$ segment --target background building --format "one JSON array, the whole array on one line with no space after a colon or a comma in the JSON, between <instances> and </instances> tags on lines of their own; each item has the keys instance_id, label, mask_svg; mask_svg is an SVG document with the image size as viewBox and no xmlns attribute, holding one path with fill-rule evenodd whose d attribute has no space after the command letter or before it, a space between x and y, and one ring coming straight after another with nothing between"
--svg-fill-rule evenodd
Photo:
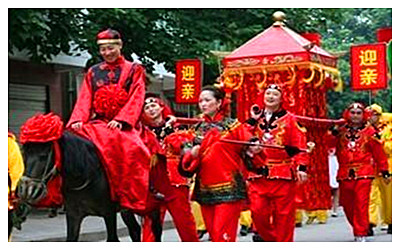
<instances>
[{"instance_id":1,"label":"background building","mask_svg":"<svg viewBox=\"0 0 400 250\"><path fill-rule=\"evenodd\" d=\"M68 56L64 54L57 55L52 61L45 64L35 63L27 60L28 56L25 52L16 52L9 56L8 105L8 130L19 135L20 126L30 117L38 113L45 113L51 111L61 116L64 121L67 121L73 109L81 83L84 77L84 71L87 61L92 57L86 51L77 56ZM185 112L187 106L174 104L174 74L168 73L164 70L162 66L158 65L152 74L147 74L148 80L147 87L147 91L155 93L165 100L175 110Z\"/></svg>"}]
</instances>

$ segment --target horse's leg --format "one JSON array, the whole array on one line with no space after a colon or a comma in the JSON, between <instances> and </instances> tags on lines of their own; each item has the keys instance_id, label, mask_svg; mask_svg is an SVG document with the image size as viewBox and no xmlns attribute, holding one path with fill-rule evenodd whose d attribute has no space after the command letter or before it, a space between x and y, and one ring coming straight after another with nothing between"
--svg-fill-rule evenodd
<instances>
[{"instance_id":1,"label":"horse's leg","mask_svg":"<svg viewBox=\"0 0 400 250\"><path fill-rule=\"evenodd\" d=\"M119 242L119 241L117 233L117 225L116 212L106 216L104 218L106 224L107 234L107 242Z\"/></svg>"},{"instance_id":2,"label":"horse's leg","mask_svg":"<svg viewBox=\"0 0 400 250\"><path fill-rule=\"evenodd\" d=\"M152 231L154 235L155 239L155 242L161 242L162 231L162 227L160 215L160 209L156 209L150 213L151 223Z\"/></svg>"},{"instance_id":3,"label":"horse's leg","mask_svg":"<svg viewBox=\"0 0 400 250\"><path fill-rule=\"evenodd\" d=\"M141 240L141 227L139 223L137 221L135 217L133 212L125 209L123 209L120 214L124 222L128 228L131 239L134 242L140 242Z\"/></svg>"},{"instance_id":4,"label":"horse's leg","mask_svg":"<svg viewBox=\"0 0 400 250\"><path fill-rule=\"evenodd\" d=\"M83 216L69 213L68 214L68 210L66 214L67 224L67 239L65 239L69 242L73 241L74 242L78 241L79 237L81 223L83 219Z\"/></svg>"}]
</instances>

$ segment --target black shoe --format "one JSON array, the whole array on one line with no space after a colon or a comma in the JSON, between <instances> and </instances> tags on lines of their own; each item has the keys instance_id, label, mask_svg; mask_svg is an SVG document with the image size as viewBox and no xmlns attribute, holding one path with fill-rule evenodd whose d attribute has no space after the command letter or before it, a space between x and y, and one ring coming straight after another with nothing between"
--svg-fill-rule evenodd
<instances>
[{"instance_id":1,"label":"black shoe","mask_svg":"<svg viewBox=\"0 0 400 250\"><path fill-rule=\"evenodd\" d=\"M388 227L388 231L387 232L388 234L392 234L392 224L389 224Z\"/></svg>"},{"instance_id":2,"label":"black shoe","mask_svg":"<svg viewBox=\"0 0 400 250\"><path fill-rule=\"evenodd\" d=\"M302 222L299 222L295 224L295 227L299 227L297 228L302 227Z\"/></svg>"},{"instance_id":3,"label":"black shoe","mask_svg":"<svg viewBox=\"0 0 400 250\"><path fill-rule=\"evenodd\" d=\"M199 240L201 240L207 232L206 230L197 230L197 235Z\"/></svg>"},{"instance_id":4,"label":"black shoe","mask_svg":"<svg viewBox=\"0 0 400 250\"><path fill-rule=\"evenodd\" d=\"M369 227L368 231L367 236L374 236L374 230L373 229L375 225L370 223L369 226Z\"/></svg>"},{"instance_id":5,"label":"black shoe","mask_svg":"<svg viewBox=\"0 0 400 250\"><path fill-rule=\"evenodd\" d=\"M49 218L53 218L57 216L57 208L54 208L50 209L50 211L48 215Z\"/></svg>"},{"instance_id":6,"label":"black shoe","mask_svg":"<svg viewBox=\"0 0 400 250\"><path fill-rule=\"evenodd\" d=\"M66 209L64 205L58 213L59 214L66 214Z\"/></svg>"},{"instance_id":7,"label":"black shoe","mask_svg":"<svg viewBox=\"0 0 400 250\"><path fill-rule=\"evenodd\" d=\"M250 228L244 225L241 225L240 234L242 236L247 236L250 230Z\"/></svg>"},{"instance_id":8,"label":"black shoe","mask_svg":"<svg viewBox=\"0 0 400 250\"><path fill-rule=\"evenodd\" d=\"M258 233L254 233L253 237L252 238L253 242L264 242L264 241Z\"/></svg>"}]
</instances>

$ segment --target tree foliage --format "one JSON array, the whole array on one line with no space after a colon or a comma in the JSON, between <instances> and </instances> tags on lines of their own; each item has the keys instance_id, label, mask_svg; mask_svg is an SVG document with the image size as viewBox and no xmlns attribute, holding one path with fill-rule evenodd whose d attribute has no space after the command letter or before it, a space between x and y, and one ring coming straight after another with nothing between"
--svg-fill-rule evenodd
<instances>
[{"instance_id":1,"label":"tree foliage","mask_svg":"<svg viewBox=\"0 0 400 250\"><path fill-rule=\"evenodd\" d=\"M352 92L349 87L349 49L352 44L367 43L375 42L375 32L378 28L392 25L391 9L317 9L311 8L259 9L116 9L9 9L9 53L12 53L14 48L27 50L32 61L45 62L61 52L71 55L70 44L71 40L77 45L76 50L87 50L93 57L89 64L99 61L98 47L95 43L95 35L101 30L109 27L120 31L123 37L125 57L130 58L130 53L135 52L151 72L153 63L164 63L167 70L174 71L176 60L186 58L201 58L204 63L204 83L212 83L220 73L218 58L211 54L210 50L232 51L274 23L271 17L276 10L283 10L287 16L287 25L297 32L319 32L322 36L322 46L328 51L345 53L339 60L339 68L346 86L343 93L329 93L328 100L330 107L330 116L338 117L345 106L351 101L358 100L368 103L369 95L365 92ZM391 87L384 91L380 91L373 100L384 106L384 111L391 111Z\"/></svg>"},{"instance_id":2,"label":"tree foliage","mask_svg":"<svg viewBox=\"0 0 400 250\"><path fill-rule=\"evenodd\" d=\"M35 61L44 62L50 59L61 52L69 54L70 50L69 42L74 41L82 45L85 41L81 39L80 22L82 19L82 12L78 9L9 9L9 27L8 50L11 54L14 48L21 50L26 50L31 60Z\"/></svg>"},{"instance_id":3,"label":"tree foliage","mask_svg":"<svg viewBox=\"0 0 400 250\"><path fill-rule=\"evenodd\" d=\"M367 91L359 91L355 92L351 90L350 65L350 47L357 44L376 43L376 32L379 28L392 26L392 9L339 9L343 14L343 19L340 23L329 20L327 24L329 28L326 33L323 33L323 46L328 50L332 52L345 52L345 54L339 58L339 69L345 85L343 92L329 92L328 95L329 116L338 118L347 105L355 101L358 101L368 105L375 102L382 106L385 112L392 112L392 93L391 80L388 88L384 90L380 90L376 93L371 93Z\"/></svg>"},{"instance_id":4,"label":"tree foliage","mask_svg":"<svg viewBox=\"0 0 400 250\"><path fill-rule=\"evenodd\" d=\"M173 70L175 59L199 57L208 62L210 58L210 50L232 50L272 24L271 16L277 9L9 9L9 52L12 53L14 47L21 50L27 49L32 60L44 62L61 51L69 55L69 42L73 41L78 45L77 49L87 49L94 57L98 56L94 37L98 31L110 27L120 31L125 44L124 51L128 55L134 51L148 66L152 61L163 62L168 70ZM288 23L295 28L302 30L316 29L324 26L324 20L336 18L339 14L329 9L282 9L288 13L291 20L304 20L304 22L293 21Z\"/></svg>"}]
</instances>

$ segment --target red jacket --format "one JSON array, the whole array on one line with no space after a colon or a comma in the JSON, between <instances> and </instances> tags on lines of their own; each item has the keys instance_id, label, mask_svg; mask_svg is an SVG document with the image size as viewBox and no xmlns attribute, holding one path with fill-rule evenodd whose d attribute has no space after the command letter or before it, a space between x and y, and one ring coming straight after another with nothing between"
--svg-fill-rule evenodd
<instances>
[{"instance_id":1,"label":"red jacket","mask_svg":"<svg viewBox=\"0 0 400 250\"><path fill-rule=\"evenodd\" d=\"M163 142L163 146L167 159L167 171L169 179L172 185L177 186L185 185L188 186L190 185L190 179L182 176L178 171L178 166L180 161L182 149L185 143L192 141L194 138L194 134L188 131L181 130L173 133L169 135L165 138Z\"/></svg>"},{"instance_id":2,"label":"red jacket","mask_svg":"<svg viewBox=\"0 0 400 250\"><path fill-rule=\"evenodd\" d=\"M259 121L255 130L255 134L260 141L265 144L284 146L293 146L299 148L306 148L306 143L305 128L301 128L292 114L283 109L281 109L276 112L274 112L268 123L263 117L261 121ZM268 175L264 176L251 171L250 170L248 178L249 180L263 177L269 179L281 179L294 180L296 176L295 174L299 165L308 166L308 155L305 153L300 153L292 157L290 157L286 151L282 149L264 148L264 150L253 158L252 162L255 169L260 168L268 168Z\"/></svg>"},{"instance_id":3,"label":"red jacket","mask_svg":"<svg viewBox=\"0 0 400 250\"><path fill-rule=\"evenodd\" d=\"M118 110L115 103L104 103L104 107L108 107L110 109L116 109L118 111L112 119L121 122L130 129L134 128L139 119L144 101L145 91L145 71L144 67L138 64L130 62L121 57L114 63L110 64L106 62L99 63L89 69L83 81L79 95L69 121L66 127L70 127L73 123L78 122L87 123L94 119L108 120L98 114L96 114L94 106L96 92L107 86L113 85L118 86L126 91L128 95L122 106Z\"/></svg>"},{"instance_id":4,"label":"red jacket","mask_svg":"<svg viewBox=\"0 0 400 250\"><path fill-rule=\"evenodd\" d=\"M236 201L246 199L246 190L245 181L243 174L245 168L242 156L242 152L243 146L234 144L225 143L220 141L221 138L247 141L251 138L250 125L246 124L242 124L232 119L227 118L221 121L203 122L197 126L195 132L196 136L195 140L204 137L201 143L198 157L194 158L190 151L186 152L182 161L182 169L189 172L196 172L196 182L192 198L202 204L213 204Z\"/></svg>"},{"instance_id":5,"label":"red jacket","mask_svg":"<svg viewBox=\"0 0 400 250\"><path fill-rule=\"evenodd\" d=\"M336 147L336 152L339 164L337 179L340 180L349 179L374 178L375 174L375 165L379 172L382 171L388 170L388 165L386 156L384 152L383 147L376 135L376 131L372 126L368 125L358 129L352 129L348 124L339 129L337 134L335 137L331 137L331 144Z\"/></svg>"}]
</instances>

